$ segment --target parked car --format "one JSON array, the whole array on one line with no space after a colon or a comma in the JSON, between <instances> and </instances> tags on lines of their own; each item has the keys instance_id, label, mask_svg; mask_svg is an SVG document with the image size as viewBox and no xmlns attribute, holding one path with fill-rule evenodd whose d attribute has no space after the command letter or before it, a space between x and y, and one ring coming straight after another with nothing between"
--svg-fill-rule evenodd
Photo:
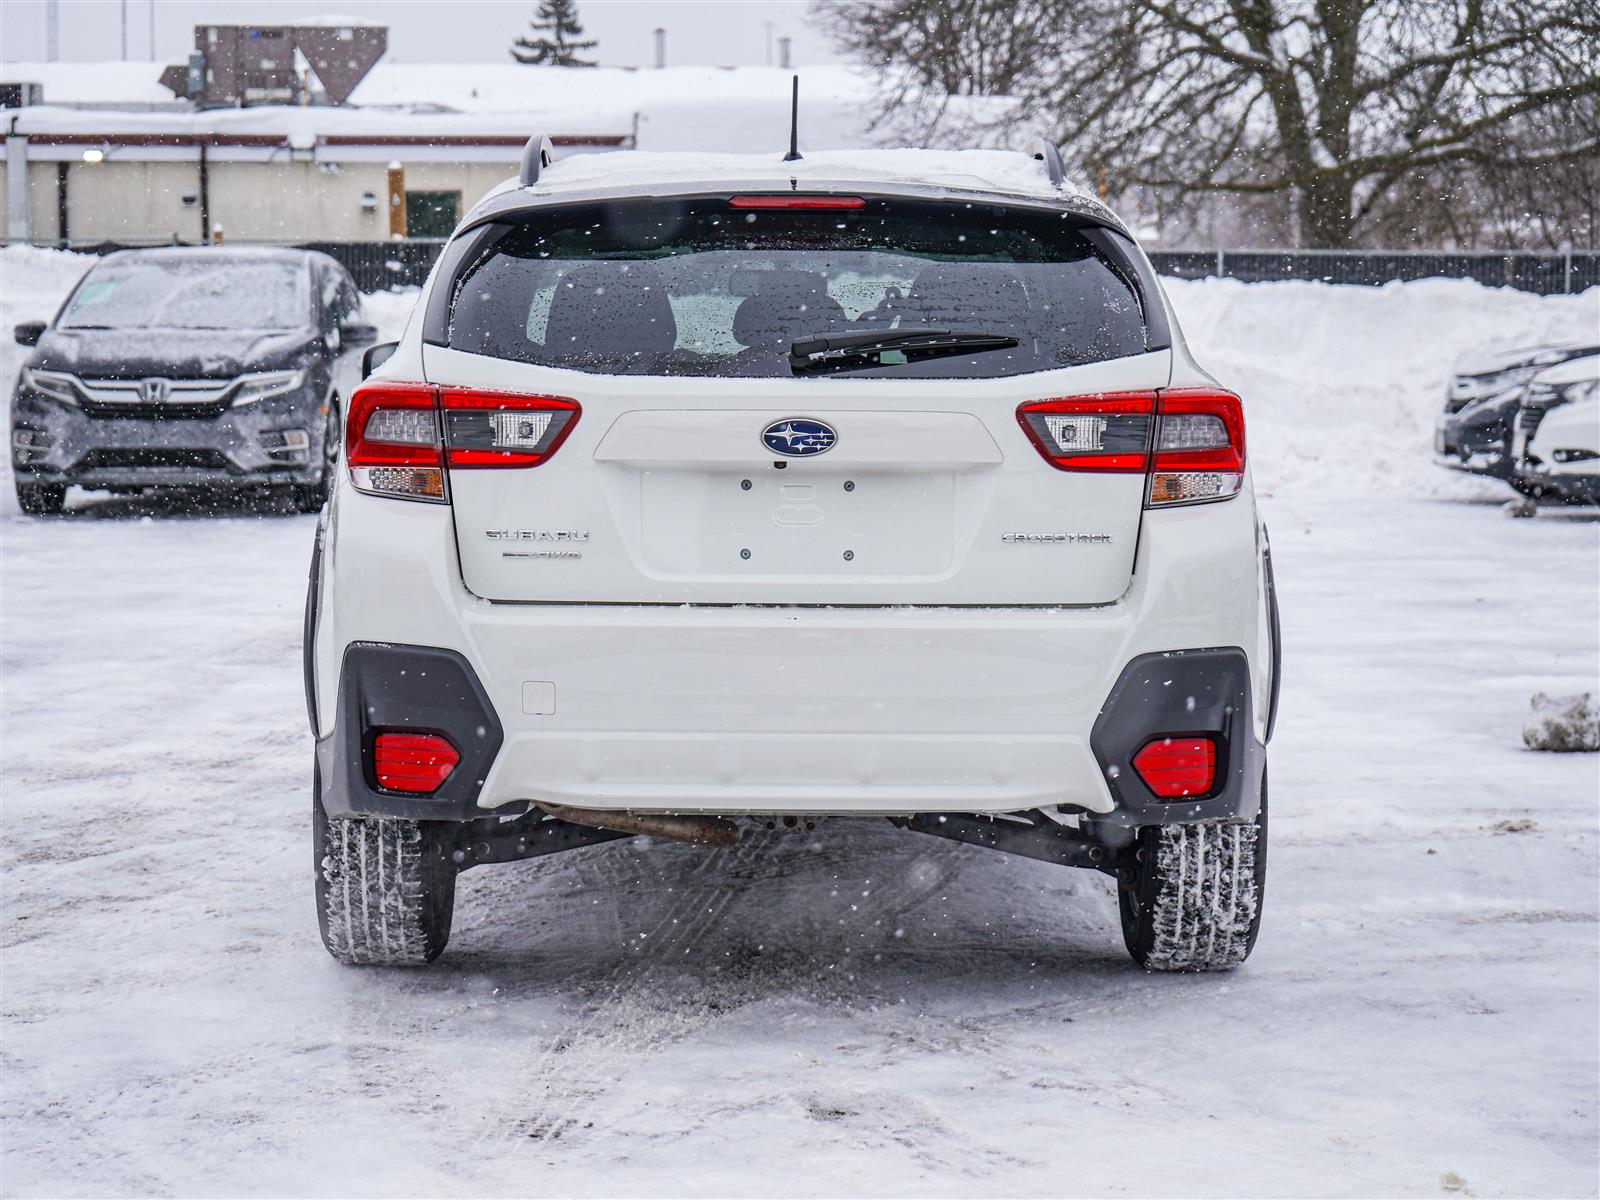
<instances>
[{"instance_id":1,"label":"parked car","mask_svg":"<svg viewBox=\"0 0 1600 1200\"><path fill-rule=\"evenodd\" d=\"M1450 469L1489 476L1520 486L1511 445L1514 420L1524 389L1535 376L1550 366L1600 350L1594 342L1579 341L1488 352L1472 351L1459 358L1447 387L1444 408L1437 421L1435 435L1435 462Z\"/></svg>"},{"instance_id":2,"label":"parked car","mask_svg":"<svg viewBox=\"0 0 1600 1200\"><path fill-rule=\"evenodd\" d=\"M171 486L279 490L305 512L320 509L331 486L340 439L341 404L360 375L349 351L376 338L362 314L359 294L346 270L327 255L290 249L167 248L117 252L100 259L79 282L53 321L19 324L15 340L34 349L19 375L11 406L12 460L19 505L28 514L60 512L68 485L123 493Z\"/></svg>"},{"instance_id":3,"label":"parked car","mask_svg":"<svg viewBox=\"0 0 1600 1200\"><path fill-rule=\"evenodd\" d=\"M1535 502L1600 503L1600 354L1593 353L1546 368L1526 386L1514 424L1513 457L1519 489Z\"/></svg>"},{"instance_id":4,"label":"parked car","mask_svg":"<svg viewBox=\"0 0 1600 1200\"><path fill-rule=\"evenodd\" d=\"M850 832L850 820L886 818L905 829L1112 875L1126 944L1136 961L1158 971L1228 969L1246 959L1259 929L1266 861L1267 757L1280 671L1270 556L1248 473L1243 402L1194 362L1145 254L1115 214L1062 184L1057 151L813 155L803 159L622 153L550 164L536 139L520 178L475 206L446 246L402 342L368 352L382 366L350 398L346 463L320 531L308 599L305 674L316 748L313 824L316 906L325 947L344 963L422 964L446 945L458 872L637 834L717 846L759 829ZM1030 892L1028 921L1051 921Z\"/></svg>"}]
</instances>

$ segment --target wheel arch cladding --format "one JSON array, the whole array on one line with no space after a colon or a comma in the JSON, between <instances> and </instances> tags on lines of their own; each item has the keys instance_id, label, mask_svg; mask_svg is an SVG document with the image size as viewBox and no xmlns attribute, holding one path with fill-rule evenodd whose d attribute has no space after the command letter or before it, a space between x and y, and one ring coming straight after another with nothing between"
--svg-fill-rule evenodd
<instances>
[{"instance_id":1,"label":"wheel arch cladding","mask_svg":"<svg viewBox=\"0 0 1600 1200\"><path fill-rule=\"evenodd\" d=\"M1117 807L1112 813L1093 818L1098 823L1133 826L1254 816L1259 809L1265 747L1255 737L1252 712L1249 659L1241 648L1228 647L1144 654L1129 662L1108 694L1091 732L1091 745ZM1165 734L1210 734L1219 741L1218 786L1211 795L1200 799L1162 800L1146 786L1131 763L1134 756L1153 737Z\"/></svg>"},{"instance_id":2,"label":"wheel arch cladding","mask_svg":"<svg viewBox=\"0 0 1600 1200\"><path fill-rule=\"evenodd\" d=\"M329 816L377 815L429 820L467 820L483 815L477 808L477 797L503 742L503 729L484 688L465 658L452 649L355 641L346 648L341 667L333 731L316 746L325 808ZM366 750L376 729L439 733L449 739L460 755L460 763L432 795L404 795L377 789Z\"/></svg>"}]
</instances>

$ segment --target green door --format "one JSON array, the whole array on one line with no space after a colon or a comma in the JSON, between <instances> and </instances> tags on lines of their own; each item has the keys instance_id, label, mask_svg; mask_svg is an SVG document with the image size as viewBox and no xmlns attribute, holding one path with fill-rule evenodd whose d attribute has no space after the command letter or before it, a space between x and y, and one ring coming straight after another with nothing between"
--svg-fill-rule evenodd
<instances>
[{"instance_id":1,"label":"green door","mask_svg":"<svg viewBox=\"0 0 1600 1200\"><path fill-rule=\"evenodd\" d=\"M459 219L461 193L453 191L406 191L406 236L410 238L447 238L453 231Z\"/></svg>"}]
</instances>

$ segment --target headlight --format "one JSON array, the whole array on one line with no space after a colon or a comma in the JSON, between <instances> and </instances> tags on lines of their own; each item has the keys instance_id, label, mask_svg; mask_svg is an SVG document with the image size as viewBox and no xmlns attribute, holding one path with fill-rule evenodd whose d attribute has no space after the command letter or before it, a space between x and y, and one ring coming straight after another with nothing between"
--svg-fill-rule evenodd
<instances>
[{"instance_id":1,"label":"headlight","mask_svg":"<svg viewBox=\"0 0 1600 1200\"><path fill-rule=\"evenodd\" d=\"M1573 381L1557 387L1555 404L1573 403L1592 399L1600 390L1600 378Z\"/></svg>"},{"instance_id":2,"label":"headlight","mask_svg":"<svg viewBox=\"0 0 1600 1200\"><path fill-rule=\"evenodd\" d=\"M235 387L232 406L237 407L268 398L292 393L301 387L305 378L304 370L259 373L243 376Z\"/></svg>"},{"instance_id":3,"label":"headlight","mask_svg":"<svg viewBox=\"0 0 1600 1200\"><path fill-rule=\"evenodd\" d=\"M65 403L76 405L79 399L74 383L73 377L68 374L30 369L23 369L22 380L25 387Z\"/></svg>"}]
</instances>

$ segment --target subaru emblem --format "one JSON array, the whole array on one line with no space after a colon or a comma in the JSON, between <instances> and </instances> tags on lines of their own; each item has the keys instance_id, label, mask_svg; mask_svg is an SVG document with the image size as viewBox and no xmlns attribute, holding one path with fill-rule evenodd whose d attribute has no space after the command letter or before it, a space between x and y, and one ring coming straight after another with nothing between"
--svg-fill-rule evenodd
<instances>
[{"instance_id":1,"label":"subaru emblem","mask_svg":"<svg viewBox=\"0 0 1600 1200\"><path fill-rule=\"evenodd\" d=\"M799 457L817 455L829 450L838 440L836 431L830 426L817 420L805 418L788 418L769 425L762 432L762 441L769 450L786 456Z\"/></svg>"}]
</instances>

